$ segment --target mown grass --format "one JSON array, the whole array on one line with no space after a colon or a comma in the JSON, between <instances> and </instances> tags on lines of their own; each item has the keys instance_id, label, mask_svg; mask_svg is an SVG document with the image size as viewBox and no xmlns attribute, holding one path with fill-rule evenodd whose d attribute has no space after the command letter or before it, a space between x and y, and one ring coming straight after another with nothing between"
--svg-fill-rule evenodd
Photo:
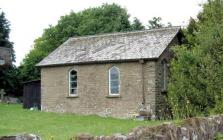
<instances>
[{"instance_id":1,"label":"mown grass","mask_svg":"<svg viewBox=\"0 0 223 140\"><path fill-rule=\"evenodd\" d=\"M138 121L127 119L118 119L107 117L101 117L93 115L87 116L68 114L50 113L37 111L33 111L22 109L22 105L14 105L0 104L0 136L7 135L13 135L21 133L33 133L39 135L44 140L52 140L53 136L53 140L67 140L72 137L78 134L83 133L88 133L94 135L110 135L114 133L127 133L132 129L138 126L147 125L152 126L157 125L161 123L161 121Z\"/></svg>"}]
</instances>

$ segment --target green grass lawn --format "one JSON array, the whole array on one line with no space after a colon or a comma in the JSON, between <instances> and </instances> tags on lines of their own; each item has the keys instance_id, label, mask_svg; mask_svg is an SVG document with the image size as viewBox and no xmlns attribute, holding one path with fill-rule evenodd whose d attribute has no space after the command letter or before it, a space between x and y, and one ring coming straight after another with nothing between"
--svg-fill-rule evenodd
<instances>
[{"instance_id":1,"label":"green grass lawn","mask_svg":"<svg viewBox=\"0 0 223 140\"><path fill-rule=\"evenodd\" d=\"M47 112L33 111L22 109L22 105L14 105L0 104L0 136L7 135L14 135L20 133L32 133L36 134L40 136L45 140L51 140L52 136L54 140L67 140L77 134L83 133L87 133L95 135L110 135L114 133L127 133L132 129L138 126L145 125L153 126L162 123L159 121L137 121L124 119L120 119L101 117L93 115L87 116L78 115L70 114L46 113Z\"/></svg>"}]
</instances>

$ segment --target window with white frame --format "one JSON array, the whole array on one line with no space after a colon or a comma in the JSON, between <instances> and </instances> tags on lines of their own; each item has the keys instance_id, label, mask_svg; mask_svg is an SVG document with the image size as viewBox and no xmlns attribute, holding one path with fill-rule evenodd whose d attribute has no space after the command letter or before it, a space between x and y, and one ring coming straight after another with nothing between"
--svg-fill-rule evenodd
<instances>
[{"instance_id":1,"label":"window with white frame","mask_svg":"<svg viewBox=\"0 0 223 140\"><path fill-rule=\"evenodd\" d=\"M118 68L114 66L113 67L109 69L109 95L119 95L120 93L120 73Z\"/></svg>"},{"instance_id":2,"label":"window with white frame","mask_svg":"<svg viewBox=\"0 0 223 140\"><path fill-rule=\"evenodd\" d=\"M69 71L69 96L77 96L77 71L72 69L72 70Z\"/></svg>"}]
</instances>

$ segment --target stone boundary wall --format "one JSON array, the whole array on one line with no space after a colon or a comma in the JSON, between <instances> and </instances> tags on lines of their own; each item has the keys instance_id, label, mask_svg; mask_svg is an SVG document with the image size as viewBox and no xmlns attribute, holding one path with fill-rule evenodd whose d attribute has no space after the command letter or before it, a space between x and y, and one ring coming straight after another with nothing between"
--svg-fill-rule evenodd
<instances>
[{"instance_id":1,"label":"stone boundary wall","mask_svg":"<svg viewBox=\"0 0 223 140\"><path fill-rule=\"evenodd\" d=\"M0 137L0 140L40 140L42 139L38 136L34 134L18 134L20 135L12 136L6 136Z\"/></svg>"},{"instance_id":2,"label":"stone boundary wall","mask_svg":"<svg viewBox=\"0 0 223 140\"><path fill-rule=\"evenodd\" d=\"M214 140L217 132L223 133L223 115L217 115L219 116L205 117L199 117L187 119L182 122L179 126L172 123L165 123L161 125L153 127L140 127L136 128L131 132L128 134L118 134L110 136L95 136L84 134L76 136L75 140Z\"/></svg>"}]
</instances>

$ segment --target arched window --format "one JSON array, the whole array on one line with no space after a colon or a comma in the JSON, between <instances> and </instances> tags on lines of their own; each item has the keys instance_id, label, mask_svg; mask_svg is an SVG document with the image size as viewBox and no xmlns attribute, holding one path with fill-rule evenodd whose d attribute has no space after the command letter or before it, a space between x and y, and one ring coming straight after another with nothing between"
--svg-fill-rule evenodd
<instances>
[{"instance_id":1,"label":"arched window","mask_svg":"<svg viewBox=\"0 0 223 140\"><path fill-rule=\"evenodd\" d=\"M120 73L118 68L117 67L113 67L109 69L109 95L119 95L120 93L119 94L120 90Z\"/></svg>"},{"instance_id":2,"label":"arched window","mask_svg":"<svg viewBox=\"0 0 223 140\"><path fill-rule=\"evenodd\" d=\"M70 70L69 73L69 96L77 96L77 71L73 70Z\"/></svg>"},{"instance_id":3,"label":"arched window","mask_svg":"<svg viewBox=\"0 0 223 140\"><path fill-rule=\"evenodd\" d=\"M162 64L162 68L161 75L162 73L161 78L161 87L162 91L167 91L167 62L168 61L164 60L160 63Z\"/></svg>"}]
</instances>

